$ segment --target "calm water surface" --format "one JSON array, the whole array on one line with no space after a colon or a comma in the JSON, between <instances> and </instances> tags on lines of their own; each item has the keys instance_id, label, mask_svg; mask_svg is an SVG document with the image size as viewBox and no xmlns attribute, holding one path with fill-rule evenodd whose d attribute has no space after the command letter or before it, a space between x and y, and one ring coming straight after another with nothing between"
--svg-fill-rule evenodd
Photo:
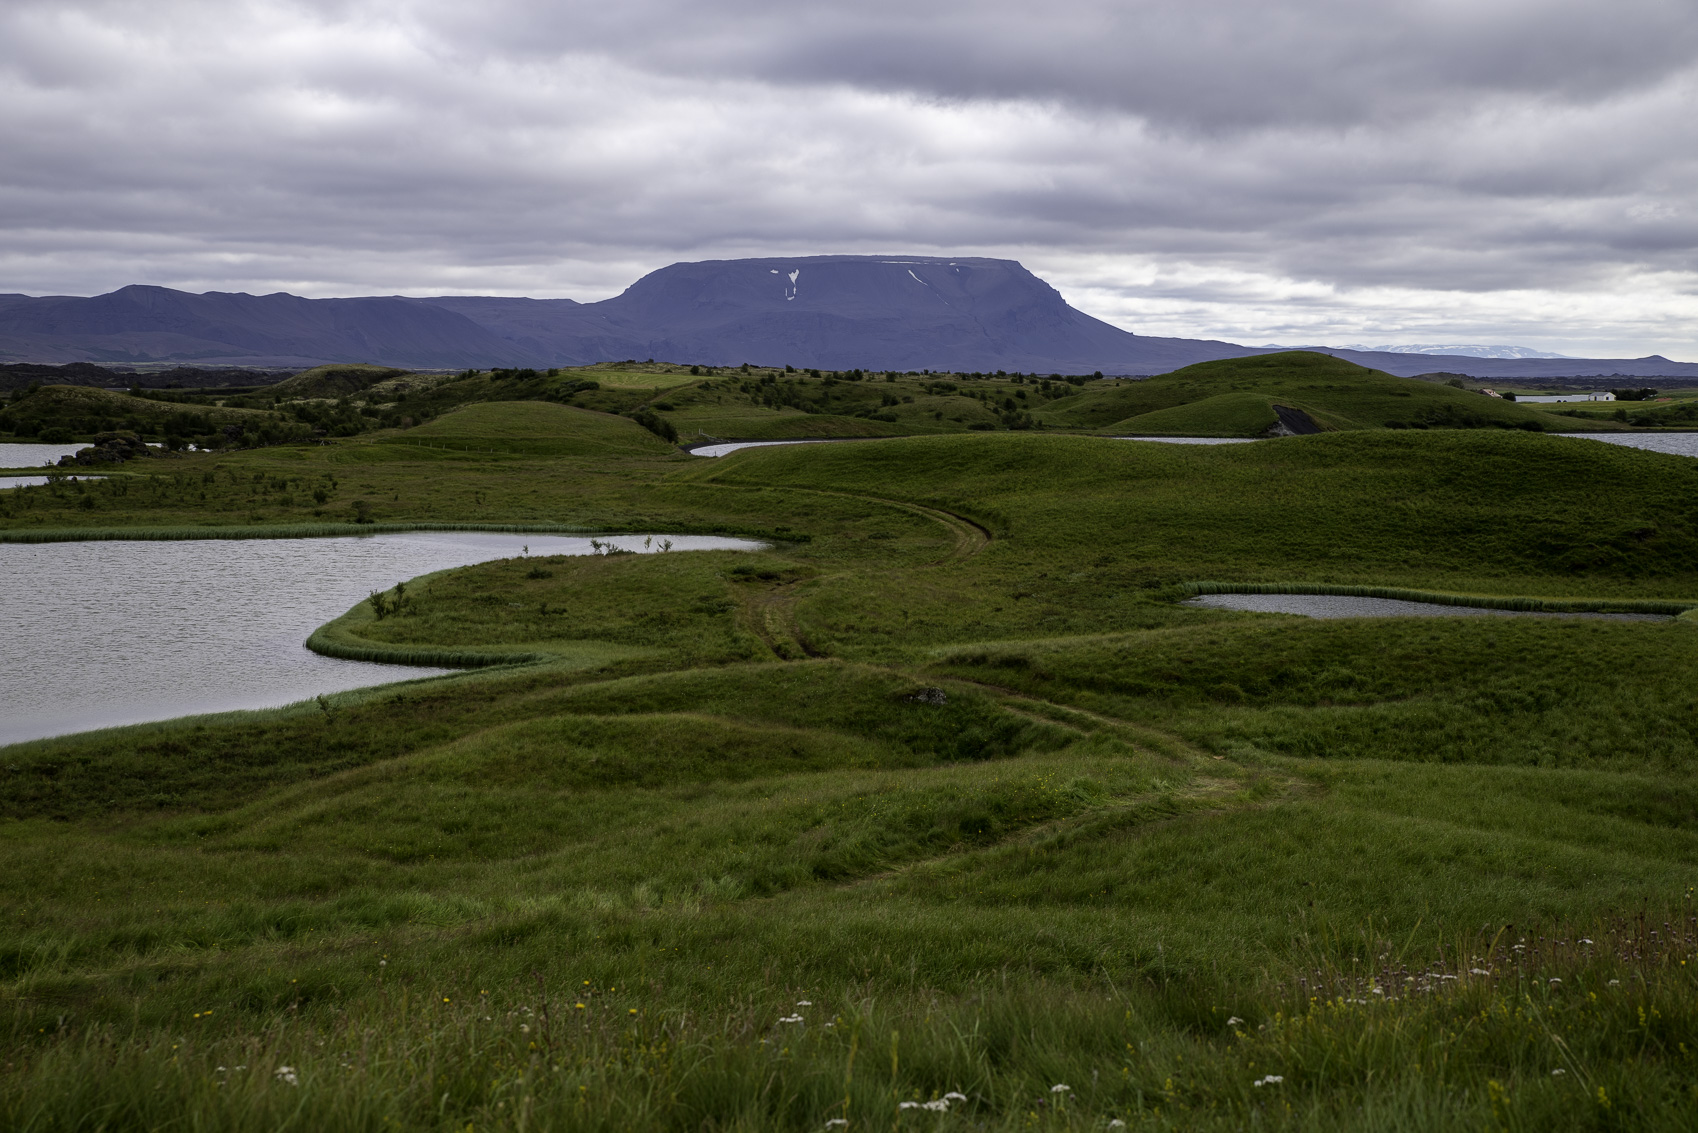
<instances>
[{"instance_id":1,"label":"calm water surface","mask_svg":"<svg viewBox=\"0 0 1698 1133\"><path fill-rule=\"evenodd\" d=\"M49 481L46 476L0 476L0 490L23 487L46 485ZM68 480L91 480L104 478L99 476L77 475L62 477Z\"/></svg>"},{"instance_id":2,"label":"calm water surface","mask_svg":"<svg viewBox=\"0 0 1698 1133\"><path fill-rule=\"evenodd\" d=\"M321 694L446 672L439 669L375 664L322 657L304 648L306 636L376 590L428 572L518 555L527 544L532 555L590 554L589 538L467 533L399 533L347 538L0 544L0 643L0 743L191 714L280 706ZM753 549L761 544L726 538L672 535L673 550ZM604 536L601 541L642 553L644 536Z\"/></svg>"},{"instance_id":3,"label":"calm water surface","mask_svg":"<svg viewBox=\"0 0 1698 1133\"><path fill-rule=\"evenodd\" d=\"M1291 614L1323 619L1362 617L1531 617L1540 618L1575 617L1621 621L1670 621L1663 615L1587 613L1561 613L1504 610L1378 598L1337 595L1253 594L1218 594L1201 596L1187 600L1181 605L1243 611Z\"/></svg>"},{"instance_id":4,"label":"calm water surface","mask_svg":"<svg viewBox=\"0 0 1698 1133\"><path fill-rule=\"evenodd\" d=\"M1566 436L1638 448L1650 451L1698 458L1698 433L1610 434L1560 434Z\"/></svg>"},{"instance_id":5,"label":"calm water surface","mask_svg":"<svg viewBox=\"0 0 1698 1133\"><path fill-rule=\"evenodd\" d=\"M846 443L851 440L891 439L887 438L845 438L841 439L819 439L729 442L706 445L688 450L693 455L705 457L719 457L747 448L803 444ZM1203 437L1127 436L1105 439L1126 439L1181 444L1200 444L1204 445L1248 443L1258 438L1207 438Z\"/></svg>"},{"instance_id":6,"label":"calm water surface","mask_svg":"<svg viewBox=\"0 0 1698 1133\"><path fill-rule=\"evenodd\" d=\"M63 444L9 443L0 443L0 468L23 468L40 467L46 464L56 464L59 459L91 446L86 443Z\"/></svg>"}]
</instances>

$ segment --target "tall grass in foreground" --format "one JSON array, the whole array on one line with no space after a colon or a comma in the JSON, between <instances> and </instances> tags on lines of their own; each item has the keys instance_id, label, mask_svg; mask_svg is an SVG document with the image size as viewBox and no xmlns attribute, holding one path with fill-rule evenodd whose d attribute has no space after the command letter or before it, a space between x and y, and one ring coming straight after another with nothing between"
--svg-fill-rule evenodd
<instances>
[{"instance_id":1,"label":"tall grass in foreground","mask_svg":"<svg viewBox=\"0 0 1698 1133\"><path fill-rule=\"evenodd\" d=\"M1297 1128L1688 1129L1698 1104L1698 924L1689 905L1666 913L1613 917L1594 924L1488 928L1460 937L1424 964L1367 925L1352 941L1317 942L1311 968L1270 974L1255 986L1193 984L1069 985L1014 971L986 973L961 994L882 988L875 979L813 990L788 983L775 962L763 987L700 1003L680 1003L659 984L621 988L534 978L478 988L473 957L463 970L391 975L375 960L368 984L333 1007L298 1001L265 1016L232 1018L188 1007L175 1027L55 1029L15 1005L0 1098L0 1123L10 1130L167 1128L220 1129L910 1129Z\"/></svg>"}]
</instances>

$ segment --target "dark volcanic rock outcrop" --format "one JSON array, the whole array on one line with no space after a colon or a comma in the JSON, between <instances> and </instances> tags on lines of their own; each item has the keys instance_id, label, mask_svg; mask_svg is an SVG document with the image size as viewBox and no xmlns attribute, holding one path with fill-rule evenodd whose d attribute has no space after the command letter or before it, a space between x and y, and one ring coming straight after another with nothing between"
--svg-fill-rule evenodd
<instances>
[{"instance_id":1,"label":"dark volcanic rock outcrop","mask_svg":"<svg viewBox=\"0 0 1698 1133\"><path fill-rule=\"evenodd\" d=\"M143 442L134 432L116 431L96 434L93 439L93 446L60 458L58 465L69 467L121 463L130 459L159 457L164 454Z\"/></svg>"}]
</instances>

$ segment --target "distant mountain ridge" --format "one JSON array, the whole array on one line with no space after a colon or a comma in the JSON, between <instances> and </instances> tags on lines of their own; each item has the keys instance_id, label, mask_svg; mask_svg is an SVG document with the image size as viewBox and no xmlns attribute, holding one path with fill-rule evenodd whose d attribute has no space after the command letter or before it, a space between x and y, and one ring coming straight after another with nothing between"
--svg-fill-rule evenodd
<instances>
[{"instance_id":1,"label":"distant mountain ridge","mask_svg":"<svg viewBox=\"0 0 1698 1133\"><path fill-rule=\"evenodd\" d=\"M1444 345L1434 344L1378 345L1346 344L1346 349L1375 353L1400 353L1442 355L1458 355L1470 357L1523 359L1527 358L1550 359L1564 359L1569 356L1556 353L1538 351L1525 347L1510 345L1457 344Z\"/></svg>"},{"instance_id":2,"label":"distant mountain ridge","mask_svg":"<svg viewBox=\"0 0 1698 1133\"><path fill-rule=\"evenodd\" d=\"M191 293L138 284L96 297L0 295L0 362L88 362L111 366L166 362L203 367L296 367L355 362L423 369L580 365L630 358L725 366L748 362L804 367L1148 375L1216 359L1266 353L1273 349L1216 341L1136 335L1085 314L1016 261L973 257L813 256L677 263L644 276L619 295L601 302L485 296L303 298L287 294ZM1316 348L1397 375L1444 371L1483 377L1583 375L1698 378L1698 365L1660 359L1495 358Z\"/></svg>"}]
</instances>

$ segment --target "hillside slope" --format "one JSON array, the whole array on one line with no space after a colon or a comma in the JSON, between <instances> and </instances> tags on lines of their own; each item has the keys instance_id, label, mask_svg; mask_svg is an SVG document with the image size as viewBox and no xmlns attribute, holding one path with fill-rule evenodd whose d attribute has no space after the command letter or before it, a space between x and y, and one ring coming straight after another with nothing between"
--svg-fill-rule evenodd
<instances>
[{"instance_id":1,"label":"hillside slope","mask_svg":"<svg viewBox=\"0 0 1698 1133\"><path fill-rule=\"evenodd\" d=\"M1546 431L1573 431L1577 422L1533 408L1435 382L1396 377L1323 354L1298 351L1203 363L1139 382L1116 384L1052 403L1035 414L1047 426L1136 435L1262 436L1277 426L1276 404L1302 411L1326 430L1502 427Z\"/></svg>"}]
</instances>

